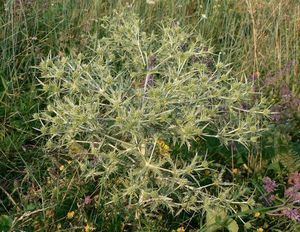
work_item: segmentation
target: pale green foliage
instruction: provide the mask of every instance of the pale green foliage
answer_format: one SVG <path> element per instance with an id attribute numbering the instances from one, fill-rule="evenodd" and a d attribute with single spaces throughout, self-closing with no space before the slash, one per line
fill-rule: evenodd
<path id="1" fill-rule="evenodd" d="M 162 27 L 160 33 L 148 35 L 140 30 L 139 21 L 130 13 L 123 13 L 103 21 L 103 27 L 106 34 L 99 42 L 93 58 L 88 60 L 81 54 L 74 58 L 49 59 L 42 62 L 40 68 L 42 75 L 40 81 L 49 100 L 46 110 L 36 115 L 43 125 L 39 131 L 49 139 L 46 145 L 47 149 L 66 154 L 70 146 L 75 143 L 81 144 L 85 151 L 77 156 L 83 175 L 87 178 L 99 177 L 102 200 L 108 207 L 120 204 L 134 212 L 136 217 L 148 215 L 161 209 L 167 209 L 176 215 L 183 211 L 200 212 L 203 207 L 203 202 L 209 200 L 210 205 L 225 205 L 230 203 L 236 193 L 227 191 L 233 186 L 223 181 L 222 172 L 218 173 L 206 159 L 205 140 L 211 138 L 218 139 L 226 145 L 233 140 L 246 145 L 251 141 L 255 141 L 262 131 L 261 124 L 263 117 L 269 113 L 258 94 L 253 92 L 251 84 L 232 78 L 225 65 L 219 62 L 212 68 L 207 67 L 204 60 L 212 57 L 211 49 L 206 49 L 200 37 L 186 31 L 175 23 Z M 162 141 L 172 149 L 176 145 L 186 145 L 190 151 L 187 155 L 181 153 L 161 154 L 159 147 Z M 203 185 L 204 172 L 209 170 L 212 176 L 209 184 Z M 154 84 L 144 84 L 146 78 L 152 75 Z M 250 105 L 249 110 L 242 109 L 242 104 Z M 151 59 L 155 59 L 156 63 L 149 69 Z M 193 141 L 199 141 L 197 147 L 193 147 Z M 187 49 L 181 48 L 187 43 Z"/>

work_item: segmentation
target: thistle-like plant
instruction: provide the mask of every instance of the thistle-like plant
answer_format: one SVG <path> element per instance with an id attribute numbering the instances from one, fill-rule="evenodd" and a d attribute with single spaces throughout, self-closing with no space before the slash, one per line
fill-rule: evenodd
<path id="1" fill-rule="evenodd" d="M 105 36 L 97 42 L 94 58 L 88 59 L 81 54 L 74 58 L 47 59 L 40 64 L 41 75 L 39 79 L 44 92 L 48 95 L 47 108 L 35 117 L 42 123 L 40 131 L 48 140 L 45 146 L 47 150 L 69 155 L 78 161 L 81 169 L 82 175 L 89 179 L 95 178 L 99 183 L 99 202 L 104 203 L 105 207 L 124 206 L 138 218 L 151 215 L 164 210 L 178 215 L 182 212 L 201 212 L 210 205 L 217 205 L 224 207 L 237 200 L 234 191 L 230 192 L 233 185 L 224 181 L 222 171 L 217 171 L 207 158 L 211 154 L 206 154 L 206 139 L 218 139 L 224 146 L 233 141 L 246 145 L 257 141 L 263 130 L 263 119 L 269 112 L 265 105 L 265 100 L 253 91 L 251 83 L 231 77 L 227 67 L 219 61 L 213 62 L 212 49 L 206 47 L 201 37 L 171 22 L 168 26 L 162 26 L 159 33 L 147 34 L 140 29 L 141 22 L 130 12 L 125 12 L 104 20 L 102 25 Z M 173 148 L 187 146 L 187 154 L 179 149 L 175 152 Z"/>

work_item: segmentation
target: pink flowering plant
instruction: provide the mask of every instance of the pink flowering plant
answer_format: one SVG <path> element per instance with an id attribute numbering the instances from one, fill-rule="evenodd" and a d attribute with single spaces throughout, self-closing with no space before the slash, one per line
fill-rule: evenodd
<path id="1" fill-rule="evenodd" d="M 270 210 L 265 214 L 272 216 L 284 217 L 296 223 L 300 222 L 300 172 L 293 172 L 288 175 L 287 182 L 283 186 L 283 194 L 277 183 L 269 177 L 265 176 L 262 181 L 264 193 L 260 198 L 264 205 L 270 207 Z"/>

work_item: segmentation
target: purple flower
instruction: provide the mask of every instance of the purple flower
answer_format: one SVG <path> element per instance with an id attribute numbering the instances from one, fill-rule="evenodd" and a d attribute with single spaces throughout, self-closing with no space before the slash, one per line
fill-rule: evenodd
<path id="1" fill-rule="evenodd" d="M 263 178 L 263 186 L 264 190 L 268 193 L 270 193 L 274 192 L 275 188 L 276 190 L 277 185 L 274 180 L 273 182 L 271 178 L 266 176 L 266 177 Z"/>
<path id="2" fill-rule="evenodd" d="M 285 190 L 285 196 L 291 199 L 295 202 L 300 202 L 300 194 L 299 192 L 300 186 L 294 185 L 296 186 L 289 187 L 289 188 Z"/>
<path id="3" fill-rule="evenodd" d="M 289 218 L 290 219 L 296 221 L 300 221 L 300 217 L 299 210 L 297 209 L 291 208 L 287 208 L 283 210 L 282 209 L 282 214 Z"/>
<path id="4" fill-rule="evenodd" d="M 90 196 L 86 196 L 84 200 L 84 204 L 87 205 L 91 204 L 93 200 L 94 199 Z"/>

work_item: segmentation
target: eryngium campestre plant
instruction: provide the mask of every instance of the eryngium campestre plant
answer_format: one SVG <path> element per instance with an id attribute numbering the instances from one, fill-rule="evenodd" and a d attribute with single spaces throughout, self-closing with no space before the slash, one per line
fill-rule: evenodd
<path id="1" fill-rule="evenodd" d="M 140 22 L 132 13 L 123 13 L 102 21 L 105 36 L 98 41 L 93 59 L 86 59 L 81 53 L 75 58 L 48 59 L 40 64 L 41 76 L 40 81 L 44 92 L 49 96 L 46 110 L 35 116 L 41 121 L 41 134 L 47 138 L 46 149 L 57 153 L 71 156 L 79 162 L 82 174 L 87 178 L 94 178 L 99 184 L 99 198 L 106 207 L 114 207 L 120 205 L 134 213 L 137 218 L 150 215 L 161 210 L 167 210 L 175 214 L 182 212 L 199 212 L 209 205 L 220 205 L 225 207 L 235 199 L 236 193 L 230 190 L 232 185 L 223 181 L 222 172 L 217 172 L 206 158 L 206 139 L 213 138 L 218 139 L 225 145 L 231 142 L 236 142 L 246 145 L 256 141 L 263 130 L 262 125 L 263 118 L 268 114 L 264 99 L 254 92 L 251 83 L 231 77 L 225 65 L 218 61 L 213 65 L 207 65 L 205 61 L 213 59 L 211 49 L 204 45 L 200 37 L 173 23 L 168 26 L 162 26 L 159 33 L 147 34 L 140 30 Z M 188 154 L 181 152 L 171 152 L 176 147 L 184 146 L 188 148 Z M 211 176 L 207 182 L 207 173 L 211 173 Z"/>

